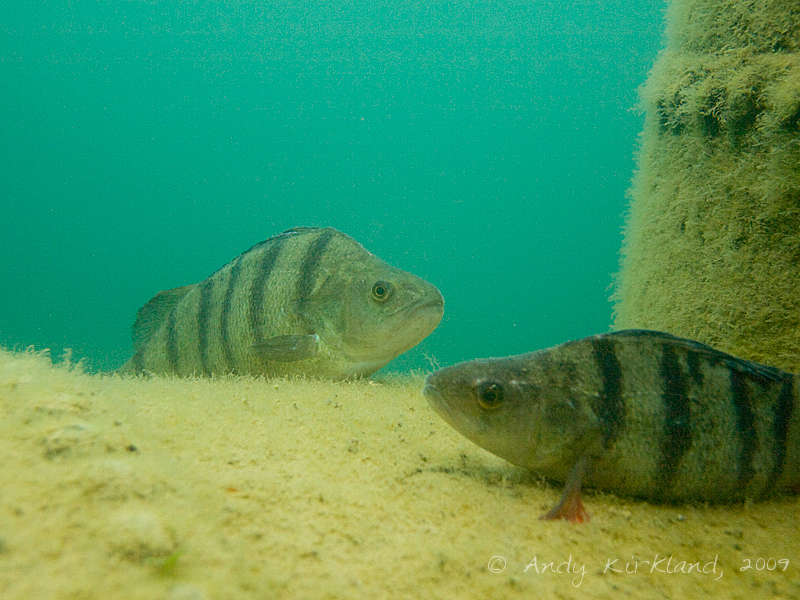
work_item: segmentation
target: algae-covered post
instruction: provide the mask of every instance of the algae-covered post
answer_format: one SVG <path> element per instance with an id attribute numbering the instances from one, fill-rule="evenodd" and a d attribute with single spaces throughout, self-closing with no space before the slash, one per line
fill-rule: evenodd
<path id="1" fill-rule="evenodd" d="M 645 120 L 615 293 L 615 326 L 660 329 L 708 343 L 735 354 L 796 372 L 800 371 L 800 1 L 673 0 L 668 10 L 666 44 L 640 93 Z"/>

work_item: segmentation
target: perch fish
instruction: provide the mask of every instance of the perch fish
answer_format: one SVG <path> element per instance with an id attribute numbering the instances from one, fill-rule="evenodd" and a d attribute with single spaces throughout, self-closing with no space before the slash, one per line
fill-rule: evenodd
<path id="1" fill-rule="evenodd" d="M 336 379 L 367 376 L 421 341 L 436 328 L 443 315 L 443 298 L 437 288 L 419 277 L 386 264 L 348 236 L 332 228 L 297 228 L 285 231 L 250 248 L 202 282 L 160 292 L 139 310 L 133 329 L 134 355 L 119 372 L 198 375 L 235 373 L 272 376 L 297 374 Z"/>
<path id="2" fill-rule="evenodd" d="M 703 344 L 656 331 L 626 330 L 581 339 L 536 352 L 502 358 L 471 360 L 435 372 L 426 379 L 424 394 L 435 411 L 467 438 L 498 456 L 557 481 L 566 482 L 562 499 L 542 518 L 564 518 L 577 523 L 589 519 L 579 495 L 582 483 L 604 490 L 660 502 L 704 501 L 723 502 L 761 498 L 790 489 L 797 491 L 800 481 L 800 378 L 786 372 L 726 354 Z"/>

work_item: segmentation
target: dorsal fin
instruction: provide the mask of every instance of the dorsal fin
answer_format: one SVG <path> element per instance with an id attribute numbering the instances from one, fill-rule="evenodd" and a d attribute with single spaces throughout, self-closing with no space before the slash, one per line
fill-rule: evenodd
<path id="1" fill-rule="evenodd" d="M 288 229 L 277 235 L 298 234 L 309 233 L 322 230 L 325 227 L 311 226 L 296 226 Z M 272 237 L 277 237 L 276 235 Z"/>
<path id="2" fill-rule="evenodd" d="M 196 284 L 193 284 L 159 292 L 138 310 L 132 333 L 134 353 L 144 347 L 173 308 Z"/>
<path id="3" fill-rule="evenodd" d="M 697 341 L 679 337 L 671 334 L 659 331 L 638 329 L 629 329 L 612 332 L 600 335 L 610 337 L 646 337 L 659 340 L 677 347 L 682 347 L 688 351 L 697 353 L 712 362 L 722 363 L 733 370 L 765 380 L 783 381 L 792 374 L 777 368 L 734 356 Z"/>
<path id="4" fill-rule="evenodd" d="M 311 233 L 325 229 L 330 229 L 339 235 L 349 237 L 333 228 L 318 227 L 314 226 L 297 226 L 286 230 L 257 243 L 242 252 L 235 258 L 224 265 L 212 273 L 209 277 L 210 278 L 228 267 L 241 257 L 246 255 L 261 247 L 282 239 L 293 236 Z"/>

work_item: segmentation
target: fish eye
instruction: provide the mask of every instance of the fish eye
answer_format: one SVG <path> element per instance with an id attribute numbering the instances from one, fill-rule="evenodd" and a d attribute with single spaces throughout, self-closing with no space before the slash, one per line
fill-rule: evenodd
<path id="1" fill-rule="evenodd" d="M 392 289 L 391 285 L 385 281 L 379 280 L 373 284 L 371 291 L 371 295 L 373 299 L 379 302 L 385 302 L 390 297 Z"/>
<path id="2" fill-rule="evenodd" d="M 502 405 L 504 397 L 504 390 L 500 383 L 492 381 L 481 381 L 476 387 L 476 395 L 479 406 L 486 410 L 493 410 L 498 408 Z"/>

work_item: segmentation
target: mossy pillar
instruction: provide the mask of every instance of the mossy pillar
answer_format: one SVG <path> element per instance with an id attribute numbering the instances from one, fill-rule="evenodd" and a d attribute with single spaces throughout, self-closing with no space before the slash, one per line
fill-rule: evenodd
<path id="1" fill-rule="evenodd" d="M 666 44 L 640 93 L 645 120 L 623 243 L 620 272 L 616 279 L 614 328 L 652 328 L 699 340 L 740 356 L 800 372 L 800 0 L 672 0 L 667 13 Z"/>

